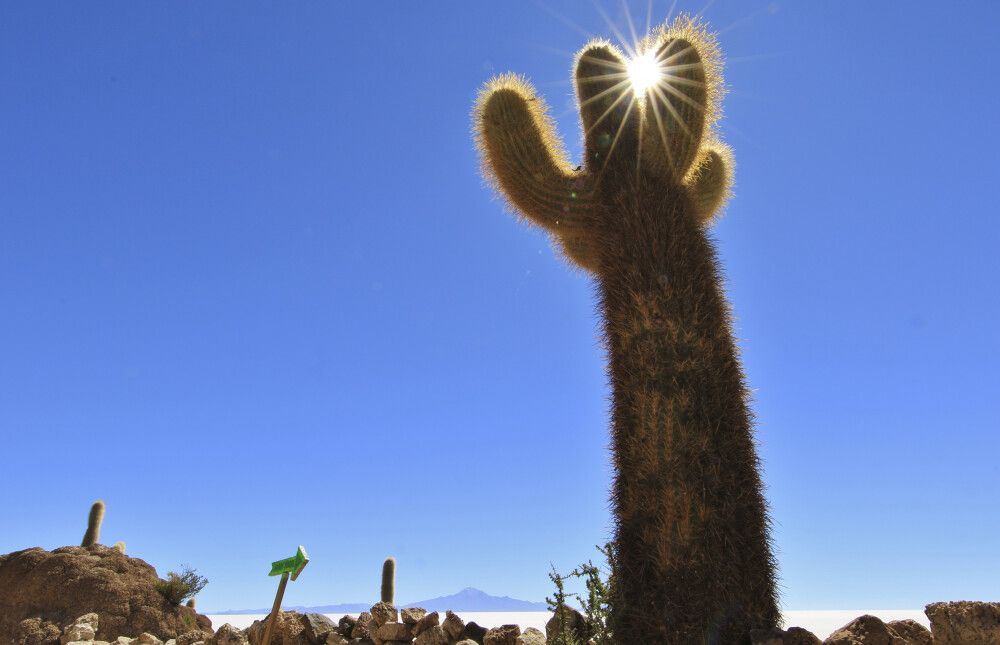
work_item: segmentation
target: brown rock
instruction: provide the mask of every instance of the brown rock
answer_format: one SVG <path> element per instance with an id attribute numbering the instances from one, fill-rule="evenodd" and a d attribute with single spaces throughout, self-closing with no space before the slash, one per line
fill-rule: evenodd
<path id="1" fill-rule="evenodd" d="M 36 617 L 23 620 L 16 626 L 12 641 L 16 645 L 55 645 L 59 642 L 60 636 L 62 631 L 57 624 Z"/>
<path id="2" fill-rule="evenodd" d="M 957 601 L 933 603 L 926 606 L 925 613 L 930 621 L 934 645 L 1000 645 L 1000 603 L 990 602 Z"/>
<path id="3" fill-rule="evenodd" d="M 96 631 L 93 626 L 85 622 L 80 624 L 75 623 L 67 627 L 60 638 L 60 644 L 65 645 L 70 642 L 93 641 L 95 638 Z"/>
<path id="4" fill-rule="evenodd" d="M 751 630 L 751 641 L 752 645 L 820 645 L 822 641 L 811 632 L 799 627 L 791 627 L 786 631 L 779 628 L 763 629 L 757 629 Z"/>
<path id="5" fill-rule="evenodd" d="M 244 632 L 250 645 L 259 645 L 263 642 L 264 633 L 268 623 L 273 619 L 276 619 L 271 634 L 270 645 L 312 645 L 305 633 L 305 628 L 303 624 L 301 614 L 294 612 L 279 611 L 277 616 L 269 616 L 262 620 L 255 620 Z"/>
<path id="6" fill-rule="evenodd" d="M 176 645 L 192 645 L 198 642 L 205 642 L 214 635 L 210 632 L 205 632 L 197 630 L 192 630 L 182 634 L 176 638 Z"/>
<path id="7" fill-rule="evenodd" d="M 449 641 L 456 641 L 460 639 L 465 627 L 464 621 L 451 611 L 446 611 L 446 617 L 442 624 L 442 627 Z"/>
<path id="8" fill-rule="evenodd" d="M 147 632 L 143 632 L 133 641 L 133 645 L 163 645 L 163 642 L 153 634 Z"/>
<path id="9" fill-rule="evenodd" d="M 343 615 L 338 622 L 338 632 L 345 637 L 350 638 L 354 626 L 356 622 L 356 619 L 348 615 Z"/>
<path id="10" fill-rule="evenodd" d="M 301 620 L 304 628 L 303 632 L 313 645 L 320 645 L 326 642 L 328 633 L 337 631 L 337 625 L 325 615 L 318 613 L 307 613 L 302 615 Z"/>
<path id="11" fill-rule="evenodd" d="M 541 631 L 533 627 L 529 627 L 521 634 L 516 638 L 515 645 L 546 645 L 546 637 Z"/>
<path id="12" fill-rule="evenodd" d="M 584 617 L 579 611 L 564 605 L 559 613 L 554 613 L 546 624 L 546 636 L 548 641 L 555 642 L 560 629 L 560 615 L 567 628 L 576 640 L 586 642 L 591 636 Z"/>
<path id="13" fill-rule="evenodd" d="M 454 645 L 480 645 L 475 641 L 471 639 L 464 639 L 458 642 Z"/>
<path id="14" fill-rule="evenodd" d="M 418 636 L 431 627 L 438 626 L 439 624 L 439 615 L 436 611 L 425 615 L 416 623 L 413 629 L 414 636 Z"/>
<path id="15" fill-rule="evenodd" d="M 171 605 L 156 589 L 158 578 L 155 569 L 142 560 L 128 557 L 117 550 L 100 545 L 88 547 L 65 547 L 49 551 L 39 548 L 32 548 L 0 556 L 0 642 L 12 641 L 22 620 L 38 617 L 43 623 L 66 624 L 91 611 L 99 617 L 99 627 L 94 637 L 109 641 L 121 635 L 136 636 L 143 632 L 155 634 L 162 638 L 175 638 L 178 634 L 195 629 L 211 630 L 211 620 L 189 608 Z"/>
<path id="16" fill-rule="evenodd" d="M 933 641 L 931 633 L 927 628 L 913 620 L 907 619 L 905 620 L 890 621 L 887 625 L 890 629 L 903 639 L 906 645 L 931 645 Z"/>
<path id="17" fill-rule="evenodd" d="M 330 632 L 327 636 L 326 645 L 346 645 L 349 643 L 348 639 L 338 632 Z"/>
<path id="18" fill-rule="evenodd" d="M 401 622 L 411 625 L 417 624 L 419 620 L 425 616 L 427 612 L 424 608 L 415 607 L 411 608 L 403 608 L 401 611 Z"/>
<path id="19" fill-rule="evenodd" d="M 206 645 L 247 645 L 248 641 L 246 634 L 242 631 L 227 622 L 217 629 L 215 634 L 204 641 Z"/>
<path id="20" fill-rule="evenodd" d="M 365 639 L 371 639 L 372 635 L 372 615 L 368 612 L 362 612 L 358 617 L 352 629 L 351 636 L 354 639 L 360 638 Z"/>
<path id="21" fill-rule="evenodd" d="M 488 630 L 473 621 L 469 621 L 465 626 L 461 635 L 461 638 L 467 640 L 471 640 L 479 645 L 483 645 L 485 635 Z"/>
<path id="22" fill-rule="evenodd" d="M 516 645 L 517 638 L 521 635 L 519 626 L 509 624 L 494 628 L 488 629 L 484 637 L 484 645 Z"/>
<path id="23" fill-rule="evenodd" d="M 905 641 L 896 634 L 877 617 L 869 615 L 863 615 L 836 631 L 823 641 L 823 645 L 906 645 Z"/>
<path id="24" fill-rule="evenodd" d="M 377 628 L 376 635 L 379 640 L 386 641 L 404 641 L 408 642 L 413 639 L 411 626 L 402 623 L 394 622 L 387 622 Z"/>
<path id="25" fill-rule="evenodd" d="M 372 606 L 370 613 L 376 629 L 382 625 L 389 622 L 397 622 L 398 618 L 398 614 L 397 610 L 392 604 L 385 602 L 379 602 Z"/>
<path id="26" fill-rule="evenodd" d="M 446 634 L 441 626 L 434 624 L 421 631 L 414 641 L 414 645 L 447 645 L 448 641 Z M 436 611 L 432 615 L 436 615 Z"/>

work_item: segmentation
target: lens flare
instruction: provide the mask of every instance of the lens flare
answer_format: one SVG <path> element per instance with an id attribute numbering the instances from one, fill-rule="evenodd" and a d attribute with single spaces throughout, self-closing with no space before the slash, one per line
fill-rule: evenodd
<path id="1" fill-rule="evenodd" d="M 659 64 L 653 51 L 648 51 L 633 58 L 627 64 L 627 72 L 635 95 L 640 97 L 645 95 L 646 90 L 656 85 L 661 81 L 662 73 Z"/>

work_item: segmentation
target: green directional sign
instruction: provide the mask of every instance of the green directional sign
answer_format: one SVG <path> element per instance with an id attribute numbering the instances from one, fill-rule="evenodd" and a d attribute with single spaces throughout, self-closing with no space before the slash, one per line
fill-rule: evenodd
<path id="1" fill-rule="evenodd" d="M 273 576 L 285 574 L 291 574 L 291 580 L 295 580 L 309 561 L 308 555 L 303 547 L 299 546 L 297 552 L 293 557 L 273 562 L 269 576 Z"/>

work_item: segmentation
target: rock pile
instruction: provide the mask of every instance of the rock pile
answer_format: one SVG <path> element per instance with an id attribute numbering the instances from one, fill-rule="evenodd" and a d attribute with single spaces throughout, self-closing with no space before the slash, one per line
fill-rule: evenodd
<path id="1" fill-rule="evenodd" d="M 155 588 L 159 579 L 154 568 L 143 560 L 127 556 L 117 549 L 98 545 L 86 547 L 65 547 L 50 551 L 36 547 L 0 556 L 0 644 L 25 642 L 38 645 L 59 642 L 64 627 L 82 616 L 93 613 L 100 619 L 85 623 L 94 628 L 92 639 L 109 642 L 120 636 L 139 637 L 145 632 L 169 639 L 194 630 L 211 633 L 211 621 L 191 608 L 173 605 Z M 87 628 L 81 626 L 78 630 L 81 637 L 87 634 Z"/>

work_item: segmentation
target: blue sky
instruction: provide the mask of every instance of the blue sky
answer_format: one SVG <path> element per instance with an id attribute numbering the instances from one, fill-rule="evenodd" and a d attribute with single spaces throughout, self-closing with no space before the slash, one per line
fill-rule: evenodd
<path id="1" fill-rule="evenodd" d="M 481 83 L 507 69 L 525 73 L 546 97 L 574 156 L 580 139 L 569 76 L 571 57 L 589 35 L 614 35 L 595 4 L 549 0 L 542 3 L 7 3 L 0 15 L 0 427 L 4 451 L 0 552 L 79 543 L 92 500 L 108 502 L 103 542 L 121 541 L 163 573 L 186 562 L 211 579 L 198 604 L 206 609 L 268 606 L 275 590 L 267 566 L 304 544 L 314 560 L 285 596 L 290 605 L 375 599 L 381 560 L 398 557 L 397 598 L 406 601 L 473 587 L 537 601 L 550 592 L 549 563 L 564 571 L 591 557 L 608 536 L 607 396 L 592 283 L 554 255 L 544 235 L 517 223 L 483 185 L 470 135 L 470 109 Z M 906 608 L 946 599 L 1000 600 L 998 484 L 1000 226 L 995 205 L 1000 94 L 994 82 L 1000 12 L 993 4 L 718 2 L 704 10 L 728 58 L 722 133 L 738 157 L 736 196 L 715 232 L 754 403 L 786 608 Z M 624 28 L 622 5 L 602 1 L 607 18 Z M 655 2 L 653 20 L 665 19 L 671 2 Z M 636 21 L 645 22 L 646 4 L 630 5 Z M 697 13 L 705 4 L 681 1 L 677 9 Z"/>

